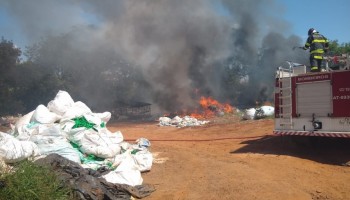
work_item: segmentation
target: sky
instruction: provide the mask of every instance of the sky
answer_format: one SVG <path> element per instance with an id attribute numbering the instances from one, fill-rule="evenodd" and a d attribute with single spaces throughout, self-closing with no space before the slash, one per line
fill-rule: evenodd
<path id="1" fill-rule="evenodd" d="M 341 43 L 345 42 L 346 43 L 350 42 L 350 15 L 349 11 L 350 5 L 350 0 L 280 0 L 276 2 L 279 2 L 285 5 L 285 9 L 286 7 L 284 18 L 291 23 L 292 32 L 305 40 L 306 40 L 307 36 L 307 32 L 309 28 L 314 28 L 330 40 L 337 40 Z"/>
<path id="2" fill-rule="evenodd" d="M 349 9 L 350 7 L 350 0 L 304 0 L 276 0 L 275 3 L 281 5 L 276 9 L 281 9 L 282 11 L 278 10 L 276 16 L 285 19 L 290 27 L 285 32 L 291 35 L 296 35 L 306 41 L 307 36 L 307 32 L 309 28 L 314 28 L 330 40 L 338 40 L 339 43 L 346 43 L 350 42 L 350 25 L 349 27 L 350 19 Z M 0 0 L 0 36 L 8 40 L 12 40 L 16 45 L 22 48 L 31 43 L 22 32 L 20 25 L 15 19 L 11 17 L 10 11 L 6 9 L 2 6 L 1 2 L 6 0 Z M 97 20 L 89 15 L 82 13 L 82 18 L 88 23 L 97 23 Z M 274 12 L 273 8 L 270 12 Z"/>

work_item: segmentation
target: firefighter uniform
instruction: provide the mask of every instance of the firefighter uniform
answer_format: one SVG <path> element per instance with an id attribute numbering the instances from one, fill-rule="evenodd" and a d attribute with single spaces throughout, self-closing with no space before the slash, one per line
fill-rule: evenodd
<path id="1" fill-rule="evenodd" d="M 314 29 L 311 31 L 309 31 L 309 36 L 305 44 L 304 49 L 304 50 L 309 49 L 310 49 L 310 64 L 311 72 L 320 72 L 321 70 L 321 65 L 323 60 L 323 56 L 325 52 L 328 48 L 329 47 L 329 43 L 328 39 L 315 30 Z"/>

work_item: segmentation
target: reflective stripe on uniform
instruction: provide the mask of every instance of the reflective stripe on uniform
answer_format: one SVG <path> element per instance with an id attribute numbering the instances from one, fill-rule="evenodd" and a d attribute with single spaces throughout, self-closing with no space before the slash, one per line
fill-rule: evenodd
<path id="1" fill-rule="evenodd" d="M 312 68 L 311 66 L 311 70 L 318 70 L 318 67 L 317 66 L 313 66 Z"/>
<path id="2" fill-rule="evenodd" d="M 321 43 L 325 43 L 327 41 L 323 39 L 320 40 L 316 39 L 315 39 L 311 42 L 314 43 L 316 42 Z"/>
<path id="3" fill-rule="evenodd" d="M 320 54 L 324 53 L 324 50 L 322 49 L 317 49 L 310 52 L 312 54 L 316 53 L 320 53 Z"/>
<path id="4" fill-rule="evenodd" d="M 314 56 L 315 59 L 323 59 L 323 57 L 321 56 Z"/>

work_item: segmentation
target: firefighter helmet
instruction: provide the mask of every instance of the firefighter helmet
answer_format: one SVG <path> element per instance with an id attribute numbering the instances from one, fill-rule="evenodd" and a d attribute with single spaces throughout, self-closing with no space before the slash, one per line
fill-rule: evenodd
<path id="1" fill-rule="evenodd" d="M 310 35 L 315 32 L 317 32 L 314 28 L 310 28 L 308 31 L 308 35 Z"/>

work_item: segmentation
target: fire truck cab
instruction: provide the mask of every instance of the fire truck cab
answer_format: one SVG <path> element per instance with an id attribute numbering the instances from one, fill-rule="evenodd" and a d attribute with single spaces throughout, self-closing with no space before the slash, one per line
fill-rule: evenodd
<path id="1" fill-rule="evenodd" d="M 350 76 L 349 63 L 343 67 L 333 70 L 326 65 L 326 69 L 321 72 L 307 72 L 307 66 L 291 62 L 287 62 L 290 67 L 281 67 L 277 68 L 276 77 L 274 98 L 275 108 L 275 127 L 273 133 L 279 135 L 323 136 L 324 137 L 346 137 L 350 138 Z"/>

